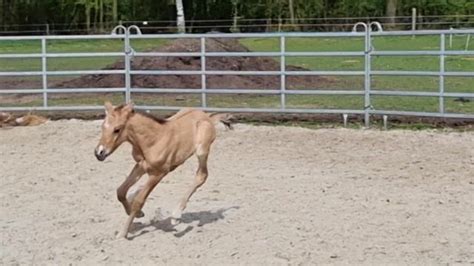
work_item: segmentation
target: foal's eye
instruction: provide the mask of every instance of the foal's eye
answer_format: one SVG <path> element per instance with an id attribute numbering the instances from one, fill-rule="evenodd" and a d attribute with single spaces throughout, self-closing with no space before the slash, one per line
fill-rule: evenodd
<path id="1" fill-rule="evenodd" d="M 116 134 L 120 133 L 121 129 L 122 128 L 115 128 L 113 132 L 115 133 L 113 134 Z"/>

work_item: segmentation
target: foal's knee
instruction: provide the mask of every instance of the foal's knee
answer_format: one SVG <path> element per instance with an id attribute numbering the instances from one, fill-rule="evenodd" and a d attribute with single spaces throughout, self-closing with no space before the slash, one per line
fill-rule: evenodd
<path id="1" fill-rule="evenodd" d="M 121 202 L 125 202 L 127 200 L 126 197 L 126 191 L 120 187 L 116 190 L 117 195 L 117 199 Z"/>

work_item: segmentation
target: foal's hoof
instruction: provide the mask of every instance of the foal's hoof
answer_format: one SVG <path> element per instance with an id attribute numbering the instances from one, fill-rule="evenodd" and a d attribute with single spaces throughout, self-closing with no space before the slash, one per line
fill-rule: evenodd
<path id="1" fill-rule="evenodd" d="M 175 218 L 171 218 L 170 221 L 171 225 L 175 226 L 179 224 L 180 222 L 180 220 Z"/>
<path id="2" fill-rule="evenodd" d="M 127 235 L 129 234 L 127 233 L 119 233 L 121 234 L 117 234 L 116 237 L 117 240 L 128 240 Z"/>
<path id="3" fill-rule="evenodd" d="M 135 217 L 137 218 L 141 218 L 145 216 L 145 215 L 143 211 L 139 211 L 136 215 Z"/>
<path id="4" fill-rule="evenodd" d="M 180 222 L 181 217 L 182 215 L 182 211 L 180 209 L 176 209 L 173 213 L 171 217 L 170 216 L 171 220 L 170 219 L 172 226 L 179 224 Z"/>

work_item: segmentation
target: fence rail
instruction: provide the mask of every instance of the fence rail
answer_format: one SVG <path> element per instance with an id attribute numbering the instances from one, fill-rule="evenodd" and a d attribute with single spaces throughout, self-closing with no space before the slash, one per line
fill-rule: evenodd
<path id="1" fill-rule="evenodd" d="M 199 34 L 186 34 L 180 35 L 172 34 L 150 35 L 132 34 L 127 30 L 122 34 L 83 36 L 16 36 L 0 37 L 0 41 L 41 40 L 41 53 L 0 54 L 0 59 L 13 59 L 36 58 L 41 59 L 42 71 L 1 71 L 0 77 L 14 77 L 37 76 L 42 77 L 42 89 L 5 89 L 0 85 L 0 95 L 11 94 L 43 94 L 43 105 L 38 107 L 26 106 L 0 106 L 0 111 L 54 110 L 101 110 L 103 106 L 51 106 L 47 95 L 57 93 L 102 93 L 112 92 L 125 94 L 125 102 L 132 102 L 134 93 L 169 93 L 201 95 L 201 108 L 210 111 L 243 112 L 287 113 L 353 114 L 364 115 L 366 127 L 370 125 L 370 118 L 374 115 L 393 115 L 474 119 L 474 113 L 448 113 L 445 109 L 445 99 L 455 97 L 474 98 L 474 92 L 445 92 L 445 77 L 474 77 L 474 71 L 445 71 L 445 56 L 473 56 L 474 50 L 446 50 L 445 38 L 454 35 L 474 35 L 473 29 L 455 30 L 391 31 L 372 31 L 371 25 L 363 24 L 365 30 L 360 32 L 271 33 Z M 364 38 L 364 49 L 360 51 L 298 52 L 287 51 L 286 39 L 296 37 L 315 38 L 338 37 L 349 37 Z M 286 69 L 286 62 L 289 57 L 358 57 L 364 60 L 363 70 L 329 71 L 296 71 Z M 293 76 L 358 76 L 364 78 L 364 90 L 341 90 L 315 89 L 299 90 L 287 88 L 287 78 Z M 364 97 L 364 105 L 358 109 L 346 108 L 339 109 L 295 108 L 288 107 L 287 95 L 352 95 Z M 215 38 L 279 38 L 279 52 L 214 52 L 206 51 L 207 40 Z M 379 36 L 418 36 L 421 35 L 434 35 L 440 37 L 439 51 L 383 51 L 375 50 L 372 38 Z M 49 40 L 88 40 L 90 39 L 121 39 L 124 43 L 124 52 L 115 52 L 99 53 L 95 52 L 81 53 L 50 53 L 46 49 Z M 85 75 L 90 74 L 125 75 L 125 87 L 103 88 L 48 88 L 48 76 Z M 274 57 L 280 60 L 280 70 L 252 71 L 206 70 L 206 59 L 216 57 Z M 438 92 L 389 90 L 372 90 L 371 78 L 377 76 L 417 76 L 439 77 Z M 47 70 L 48 58 L 72 58 L 74 57 L 123 57 L 125 68 L 117 70 Z M 439 71 L 372 70 L 372 58 L 378 56 L 432 56 L 439 57 Z M 220 108 L 208 106 L 208 96 L 213 94 L 280 95 L 280 108 Z M 210 89 L 207 85 L 207 77 L 212 76 L 227 76 L 225 75 L 252 76 L 271 76 L 280 77 L 280 89 L 275 89 Z M 438 97 L 438 112 L 426 112 L 386 110 L 373 109 L 372 101 L 373 96 Z M 134 70 L 131 66 L 132 57 L 199 57 L 201 62 L 201 70 Z M 129 41 L 140 39 L 175 39 L 178 38 L 191 38 L 200 40 L 200 52 L 135 52 Z M 201 77 L 201 89 L 180 88 L 148 88 L 132 87 L 131 79 L 135 75 L 192 75 Z M 182 108 L 177 106 L 138 105 L 137 108 L 151 110 L 176 110 Z"/>

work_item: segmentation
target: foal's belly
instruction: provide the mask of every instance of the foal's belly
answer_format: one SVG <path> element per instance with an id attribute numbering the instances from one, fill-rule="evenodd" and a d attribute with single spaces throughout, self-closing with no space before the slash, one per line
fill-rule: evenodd
<path id="1" fill-rule="evenodd" d="M 162 152 L 161 154 L 157 154 L 153 159 L 147 161 L 148 167 L 150 171 L 168 172 L 172 171 L 182 164 L 194 154 L 194 149 L 182 149 L 184 150 Z"/>
<path id="2" fill-rule="evenodd" d="M 194 152 L 195 151 L 189 151 L 189 152 L 185 154 L 181 154 L 176 157 L 172 158 L 172 159 L 169 164 L 170 166 L 169 168 L 171 172 L 172 171 L 178 167 L 178 166 L 182 165 L 185 161 L 191 157 Z"/>

